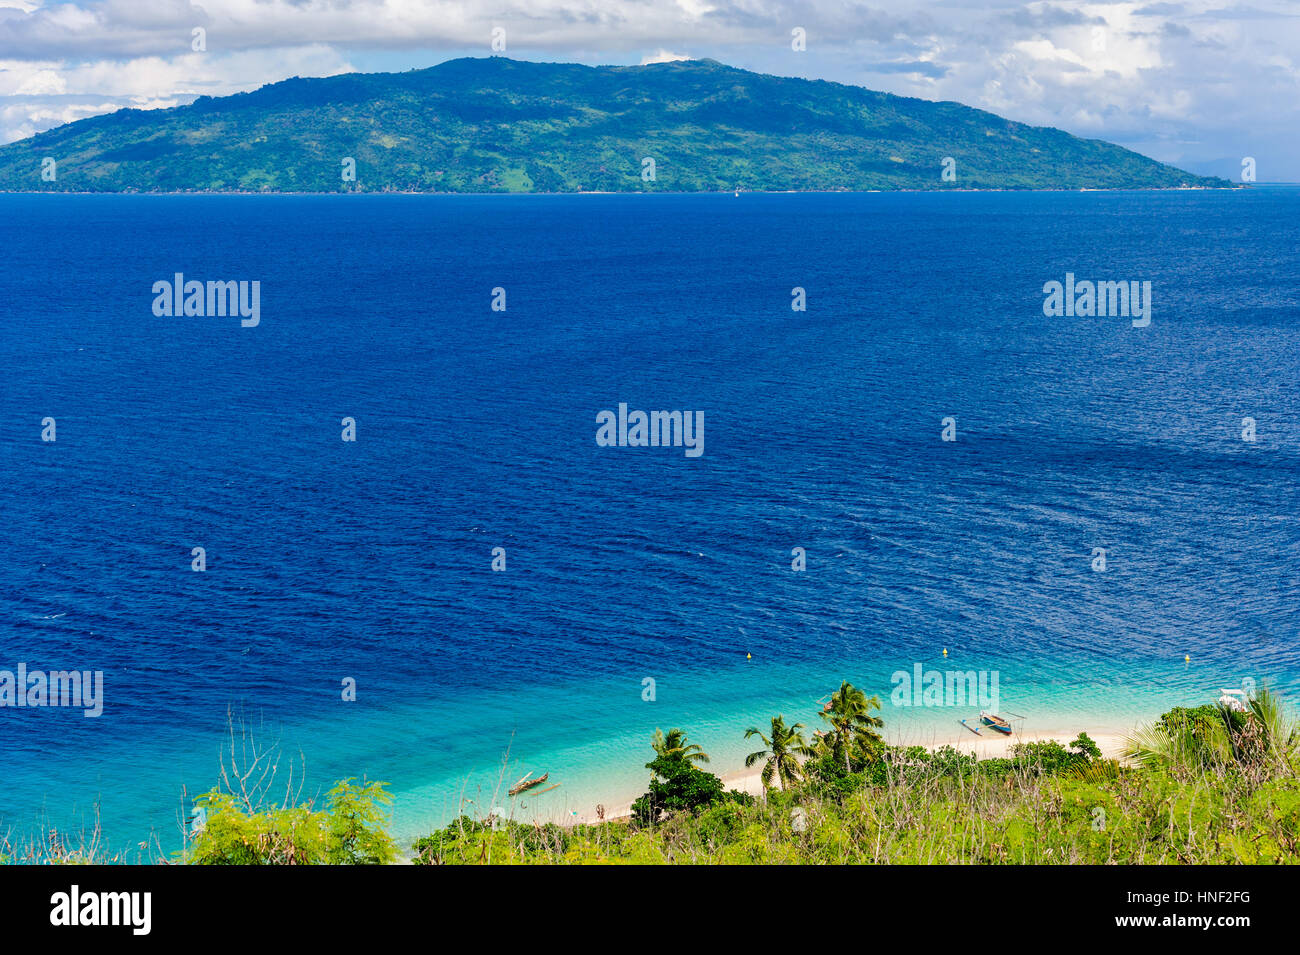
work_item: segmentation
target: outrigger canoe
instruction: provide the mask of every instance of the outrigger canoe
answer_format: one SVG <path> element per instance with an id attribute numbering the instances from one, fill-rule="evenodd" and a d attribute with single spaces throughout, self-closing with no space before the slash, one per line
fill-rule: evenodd
<path id="1" fill-rule="evenodd" d="M 978 718 L 979 723 L 1003 735 L 1011 736 L 1013 732 L 1013 728 L 1010 722 L 1001 716 L 981 711 Z M 960 724 L 975 735 L 982 735 L 980 728 L 975 723 L 975 717 L 959 720 Z M 1025 719 L 1024 715 L 1004 710 L 1010 716 L 1018 720 Z"/>
<path id="2" fill-rule="evenodd" d="M 980 719 L 983 724 L 988 726 L 992 729 L 1005 735 L 1011 735 L 1012 731 L 1012 727 L 1008 721 L 997 715 L 981 712 Z"/>
<path id="3" fill-rule="evenodd" d="M 524 777 L 508 790 L 509 795 L 513 796 L 542 784 L 547 780 L 549 773 L 546 773 L 537 778 L 529 778 L 530 774 Z"/>

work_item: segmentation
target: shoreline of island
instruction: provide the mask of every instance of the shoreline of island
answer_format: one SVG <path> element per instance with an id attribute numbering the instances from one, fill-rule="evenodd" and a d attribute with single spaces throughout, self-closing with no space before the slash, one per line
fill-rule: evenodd
<path id="1" fill-rule="evenodd" d="M 345 197 L 373 196 L 488 197 L 673 196 L 710 196 L 725 197 L 733 193 L 732 189 L 683 191 L 618 191 L 602 190 L 563 192 L 479 192 L 400 190 L 326 191 L 186 190 L 0 190 L 0 195 L 17 196 L 131 196 L 318 197 L 332 196 Z M 1164 186 L 1043 188 L 972 188 L 928 189 L 902 188 L 898 189 L 790 190 L 740 190 L 741 195 L 775 196 L 780 195 L 821 195 L 825 196 L 907 194 L 921 195 L 1019 193 L 1032 194 L 1087 193 L 1118 193 L 1127 194 L 1144 192 L 1165 193 L 1213 191 L 1247 191 L 1260 186 L 1300 186 L 1300 183 L 1229 183 L 1223 186 L 1193 185 Z"/>
<path id="2" fill-rule="evenodd" d="M 1111 724 L 1095 728 L 1069 729 L 1054 728 L 1005 736 L 986 733 L 937 737 L 933 733 L 927 741 L 903 739 L 888 741 L 892 747 L 920 746 L 931 752 L 948 747 L 981 760 L 1011 756 L 1012 748 L 1020 744 L 1054 742 L 1067 746 L 1082 733 L 1086 733 L 1098 747 L 1103 758 L 1120 760 L 1127 738 L 1142 725 L 1154 717 L 1138 717 L 1132 721 L 1128 729 L 1120 729 Z M 586 807 L 584 811 L 569 810 L 565 816 L 549 820 L 564 826 L 590 825 L 602 822 L 626 822 L 632 817 L 632 800 L 621 797 L 608 803 L 597 803 Z M 766 793 L 761 777 L 762 768 L 730 768 L 716 773 L 714 764 L 701 767 L 719 776 L 727 790 L 733 790 L 761 799 Z"/>

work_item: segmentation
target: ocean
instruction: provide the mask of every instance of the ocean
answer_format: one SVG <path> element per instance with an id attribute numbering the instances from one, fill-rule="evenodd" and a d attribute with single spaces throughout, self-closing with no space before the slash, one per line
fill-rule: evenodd
<path id="1" fill-rule="evenodd" d="M 1251 681 L 1300 690 L 1300 429 L 1300 188 L 1224 192 L 493 196 L 0 196 L 0 507 L 0 669 L 103 671 L 102 715 L 55 707 L 0 707 L 0 833 L 15 843 L 46 825 L 74 833 L 100 822 L 108 846 L 135 858 L 142 842 L 174 851 L 191 797 L 216 785 L 231 712 L 299 767 L 292 791 L 312 799 L 343 776 L 386 781 L 395 795 L 393 831 L 406 842 L 457 816 L 506 804 L 500 783 L 545 771 L 560 788 L 513 802 L 517 817 L 584 818 L 644 791 L 653 728 L 683 726 L 722 772 L 741 767 L 747 728 L 780 713 L 815 729 L 820 701 L 845 678 L 879 696 L 889 737 L 921 743 L 957 735 L 978 705 L 896 706 L 892 674 L 917 667 L 996 674 L 1002 708 L 1023 715 L 1023 731 L 1116 730 Z M 1073 280 L 1150 282 L 1150 319 L 1044 314 L 1045 285 Z M 697 412 L 702 449 L 598 445 L 597 414 L 627 410 Z M 185 280 L 258 283 L 258 316 L 157 314 L 155 286 Z"/>

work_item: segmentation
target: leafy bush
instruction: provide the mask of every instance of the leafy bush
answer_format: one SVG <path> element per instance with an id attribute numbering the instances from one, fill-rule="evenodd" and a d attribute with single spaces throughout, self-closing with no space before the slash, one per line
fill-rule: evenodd
<path id="1" fill-rule="evenodd" d="M 194 834 L 187 848 L 177 854 L 177 860 L 188 864 L 243 865 L 386 864 L 397 860 L 397 847 L 384 828 L 385 817 L 381 806 L 392 802 L 383 782 L 356 786 L 350 778 L 337 784 L 327 795 L 327 809 L 317 811 L 309 803 L 298 806 L 251 810 L 230 794 L 214 790 L 196 799 L 196 806 L 206 814 L 204 825 Z"/>
<path id="2" fill-rule="evenodd" d="M 726 791 L 721 779 L 692 765 L 689 760 L 676 753 L 666 756 L 658 756 L 646 766 L 654 772 L 647 792 L 632 804 L 632 816 L 637 826 L 646 827 L 656 825 L 665 815 L 681 812 L 693 813 L 726 800 L 743 803 L 753 799 L 746 794 Z"/>

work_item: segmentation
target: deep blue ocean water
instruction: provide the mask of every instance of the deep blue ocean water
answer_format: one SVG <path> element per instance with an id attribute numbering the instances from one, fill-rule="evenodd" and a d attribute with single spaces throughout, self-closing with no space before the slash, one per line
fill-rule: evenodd
<path id="1" fill-rule="evenodd" d="M 498 776 L 549 771 L 562 788 L 516 808 L 556 816 L 628 800 L 644 787 L 653 727 L 684 726 L 724 770 L 740 767 L 746 727 L 779 712 L 815 725 L 816 701 L 846 677 L 885 699 L 886 728 L 897 738 L 941 739 L 973 712 L 890 706 L 891 672 L 923 666 L 999 671 L 1002 703 L 1027 715 L 1025 730 L 1122 729 L 1171 705 L 1203 703 L 1246 678 L 1300 690 L 1300 429 L 1300 189 L 1221 193 L 487 197 L 0 196 L 0 668 L 99 669 L 106 675 L 103 717 L 53 709 L 0 709 L 0 833 L 87 824 L 97 800 L 109 843 L 129 851 L 151 833 L 174 849 L 183 793 L 212 787 L 230 706 L 305 759 L 310 795 L 344 775 L 386 780 L 397 794 L 395 828 L 404 839 L 490 801 Z M 1069 272 L 1088 279 L 1152 281 L 1152 324 L 1139 330 L 1124 318 L 1044 318 L 1042 285 Z M 227 317 L 155 317 L 152 285 L 179 272 L 192 279 L 260 281 L 262 322 L 253 329 Z M 644 410 L 703 410 L 705 450 L 597 447 L 595 413 L 622 403 Z M 807 548 L 807 572 L 790 570 L 793 546 Z M 807 312 L 790 310 L 792 287 L 807 289 Z M 356 418 L 358 441 L 340 440 L 342 417 Z M 940 441 L 943 417 L 957 418 L 958 440 Z M 207 548 L 207 572 L 190 570 L 194 546 Z M 57 441 L 40 440 L 45 416 L 57 419 Z M 1242 418 L 1257 420 L 1257 441 L 1242 441 Z M 507 571 L 490 570 L 496 546 L 507 549 Z M 493 288 L 506 289 L 506 312 L 491 311 Z M 1107 549 L 1106 572 L 1091 569 L 1095 547 Z M 347 677 L 358 681 L 355 703 L 340 698 Z"/>

